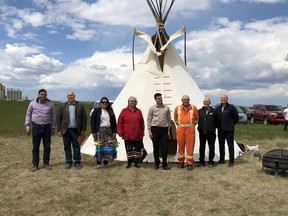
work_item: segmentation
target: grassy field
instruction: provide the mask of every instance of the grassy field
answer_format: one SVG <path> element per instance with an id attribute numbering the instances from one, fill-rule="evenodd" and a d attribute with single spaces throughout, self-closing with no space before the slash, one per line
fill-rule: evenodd
<path id="1" fill-rule="evenodd" d="M 4 101 L 0 100 L 0 123 L 1 121 L 0 134 L 1 136 L 10 137 L 19 136 L 24 135 L 25 131 L 25 127 L 24 126 L 26 111 L 30 101 Z M 91 103 L 84 103 L 87 114 L 88 115 L 89 115 L 91 108 Z M 62 103 L 58 102 L 54 102 L 55 108 L 57 112 L 59 105 Z M 90 134 L 90 129 L 88 126 L 88 131 Z"/>
<path id="2" fill-rule="evenodd" d="M 55 135 L 52 139 L 51 163 L 53 167 L 52 171 L 41 169 L 35 172 L 30 172 L 31 160 L 31 137 L 24 136 L 24 118 L 28 102 L 11 102 L 3 104 L 0 100 L 0 120 L 1 124 L 0 135 L 1 160 L 0 167 L 0 194 L 0 215 L 81 215 L 158 215 L 162 216 L 175 215 L 243 215 L 276 215 L 288 215 L 287 183 L 288 173 L 280 173 L 278 177 L 274 177 L 274 172 L 270 170 L 263 172 L 261 162 L 253 156 L 253 151 L 247 152 L 242 156 L 236 159 L 236 164 L 233 168 L 229 168 L 225 165 L 219 165 L 213 168 L 203 167 L 195 167 L 192 172 L 177 169 L 175 162 L 170 164 L 172 171 L 154 170 L 152 164 L 143 164 L 140 169 L 132 168 L 128 170 L 125 167 L 126 163 L 117 161 L 109 165 L 108 169 L 96 169 L 94 157 L 83 155 L 83 167 L 80 171 L 74 168 L 65 170 L 63 144 L 61 139 Z M 282 132 L 282 126 L 255 124 L 237 125 L 235 139 L 246 145 L 259 145 L 260 152 L 264 153 L 275 148 L 287 148 L 288 133 Z M 86 110 L 89 111 L 89 103 Z"/>

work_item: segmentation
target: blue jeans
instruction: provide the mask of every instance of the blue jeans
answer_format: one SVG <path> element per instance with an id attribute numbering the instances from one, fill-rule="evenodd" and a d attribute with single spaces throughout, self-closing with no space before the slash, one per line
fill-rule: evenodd
<path id="1" fill-rule="evenodd" d="M 39 151 L 40 147 L 41 139 L 43 139 L 44 152 L 43 157 L 43 163 L 46 165 L 48 165 L 50 160 L 50 156 L 51 148 L 50 149 L 51 143 L 51 126 L 50 124 L 46 125 L 37 125 L 33 124 L 32 137 L 32 142 L 33 146 L 32 151 L 32 164 L 36 166 L 40 165 L 39 164 Z"/>
<path id="2" fill-rule="evenodd" d="M 81 164 L 81 157 L 80 150 L 80 146 L 77 139 L 79 138 L 78 130 L 73 128 L 74 129 L 69 128 L 71 129 L 67 129 L 66 133 L 63 135 L 64 149 L 65 153 L 66 163 L 72 163 L 72 159 L 71 142 L 73 147 L 74 164 Z"/>

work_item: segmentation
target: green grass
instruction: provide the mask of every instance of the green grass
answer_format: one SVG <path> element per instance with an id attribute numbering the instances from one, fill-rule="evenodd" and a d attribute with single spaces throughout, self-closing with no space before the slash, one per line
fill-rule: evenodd
<path id="1" fill-rule="evenodd" d="M 251 124 L 253 123 L 242 124 L 238 124 L 236 125 L 235 134 L 235 140 L 251 140 L 256 141 L 254 140 L 279 139 L 287 139 L 288 141 L 288 133 L 283 131 L 283 125 L 266 125 L 256 122 L 258 123 Z"/>
<path id="2" fill-rule="evenodd" d="M 24 127 L 26 111 L 30 102 L 31 101 L 8 101 L 0 100 L 0 134 L 1 136 L 10 137 L 25 135 L 25 125 Z M 89 121 L 89 115 L 91 108 L 90 109 L 91 103 L 86 102 L 88 103 L 84 103 L 85 108 L 87 113 L 88 119 Z M 57 111 L 61 103 L 59 102 L 54 102 L 55 107 L 56 111 Z M 88 135 L 90 132 L 90 126 L 88 126 L 87 129 Z"/>
<path id="3" fill-rule="evenodd" d="M 27 106 L 28 108 L 29 101 L 1 101 L 0 99 L 0 120 L 1 124 L 0 131 L 0 135 L 5 136 L 10 136 L 10 137 L 22 135 L 25 133 L 25 126 L 24 128 L 25 117 Z"/>

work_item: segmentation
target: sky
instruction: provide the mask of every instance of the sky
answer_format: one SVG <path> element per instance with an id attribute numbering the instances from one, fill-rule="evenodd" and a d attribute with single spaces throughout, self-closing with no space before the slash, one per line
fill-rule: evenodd
<path id="1" fill-rule="evenodd" d="M 22 90 L 22 94 L 30 99 L 37 97 L 38 90 L 45 87 L 49 98 L 53 100 L 66 100 L 66 92 L 70 90 L 74 91 L 78 100 L 83 101 L 98 101 L 103 95 L 114 101 L 133 72 L 132 57 L 132 41 L 134 28 L 152 36 L 156 30 L 154 18 L 145 0 L 8 0 L 0 0 L 0 82 L 8 88 L 18 89 Z M 170 36 L 182 27 L 186 25 L 187 35 L 187 66 L 192 77 L 198 85 L 205 97 L 210 97 L 213 104 L 219 103 L 219 95 L 224 93 L 228 94 L 230 103 L 251 106 L 256 103 L 266 103 L 287 106 L 288 99 L 288 0 L 176 0 L 169 14 L 165 27 Z M 135 44 L 135 62 L 139 61 L 147 45 L 142 39 L 136 37 Z M 183 58 L 183 37 L 173 42 L 179 53 Z"/>

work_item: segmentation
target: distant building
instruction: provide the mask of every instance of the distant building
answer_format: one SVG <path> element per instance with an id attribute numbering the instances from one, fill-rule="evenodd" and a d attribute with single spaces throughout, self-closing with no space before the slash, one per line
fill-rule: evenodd
<path id="1" fill-rule="evenodd" d="M 4 85 L 0 83 L 0 100 L 4 100 L 5 98 L 5 86 Z"/>
<path id="2" fill-rule="evenodd" d="M 20 89 L 15 90 L 17 89 L 8 88 L 7 91 L 7 100 L 22 100 L 22 91 L 18 90 Z"/>
<path id="3" fill-rule="evenodd" d="M 22 100 L 25 101 L 26 100 L 27 102 L 28 98 L 28 95 L 24 96 L 23 95 Z"/>

